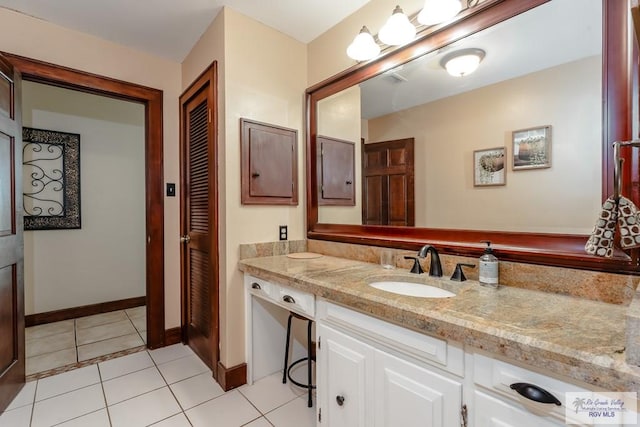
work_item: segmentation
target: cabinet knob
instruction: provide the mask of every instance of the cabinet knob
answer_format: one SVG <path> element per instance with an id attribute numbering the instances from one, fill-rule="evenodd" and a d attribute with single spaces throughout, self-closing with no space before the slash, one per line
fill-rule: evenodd
<path id="1" fill-rule="evenodd" d="M 252 289 L 260 290 L 261 288 L 261 286 L 257 283 L 253 282 L 255 283 L 252 283 L 251 288 L 252 286 Z"/>
<path id="2" fill-rule="evenodd" d="M 339 406 L 343 406 L 345 400 L 344 396 L 340 395 L 339 395 L 337 396 L 336 397 L 336 401 L 338 405 Z"/>
<path id="3" fill-rule="evenodd" d="M 553 395 L 544 389 L 535 385 L 527 383 L 514 383 L 510 385 L 510 388 L 514 390 L 522 396 L 533 401 L 546 404 L 554 404 L 561 407 L 561 402 Z"/>
<path id="4" fill-rule="evenodd" d="M 283 296 L 283 302 L 294 304 L 295 303 L 295 299 L 292 297 L 288 295 Z"/>
<path id="5" fill-rule="evenodd" d="M 251 178 L 256 178 L 260 177 L 260 173 L 258 172 L 253 172 L 251 176 L 253 177 Z"/>
<path id="6" fill-rule="evenodd" d="M 351 180 L 347 180 L 346 183 L 346 185 L 351 185 L 352 183 L 352 181 Z"/>

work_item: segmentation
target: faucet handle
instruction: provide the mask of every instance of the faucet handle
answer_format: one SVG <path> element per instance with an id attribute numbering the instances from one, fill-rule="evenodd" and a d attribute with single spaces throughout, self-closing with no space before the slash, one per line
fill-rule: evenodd
<path id="1" fill-rule="evenodd" d="M 457 263 L 453 274 L 450 280 L 463 282 L 467 280 L 463 272 L 462 267 L 466 267 L 475 268 L 474 264 L 461 263 Z"/>
<path id="2" fill-rule="evenodd" d="M 415 256 L 404 256 L 404 259 L 410 259 L 414 260 L 414 262 L 413 266 L 410 271 L 412 273 L 417 274 L 421 274 L 425 273 L 419 261 L 419 257 Z"/>

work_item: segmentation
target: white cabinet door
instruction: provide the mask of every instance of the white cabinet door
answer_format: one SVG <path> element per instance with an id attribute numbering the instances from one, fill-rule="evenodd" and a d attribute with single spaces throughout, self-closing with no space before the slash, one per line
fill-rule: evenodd
<path id="1" fill-rule="evenodd" d="M 320 416 L 320 425 L 335 427 L 371 427 L 373 423 L 373 386 L 374 348 L 364 343 L 319 322 L 317 328 L 317 333 L 320 344 L 320 348 L 317 353 L 318 373 L 317 385 Z"/>
<path id="2" fill-rule="evenodd" d="M 441 427 L 460 426 L 462 390 L 462 384 L 441 375 L 382 351 L 376 351 L 375 360 L 375 427 Z"/>
<path id="3" fill-rule="evenodd" d="M 474 422 L 474 427 L 555 427 L 564 426 L 564 423 L 560 424 L 547 417 L 540 416 L 516 407 L 502 400 L 479 391 L 475 391 L 474 396 L 474 404 L 472 409 Z"/>

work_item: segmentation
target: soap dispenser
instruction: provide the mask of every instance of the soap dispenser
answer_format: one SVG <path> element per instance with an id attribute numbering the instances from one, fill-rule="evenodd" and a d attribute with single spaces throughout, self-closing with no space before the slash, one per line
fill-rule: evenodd
<path id="1" fill-rule="evenodd" d="M 480 242 L 488 244 L 479 260 L 479 282 L 483 285 L 494 287 L 498 287 L 499 279 L 499 263 L 497 257 L 493 253 L 490 241 L 482 241 Z"/>

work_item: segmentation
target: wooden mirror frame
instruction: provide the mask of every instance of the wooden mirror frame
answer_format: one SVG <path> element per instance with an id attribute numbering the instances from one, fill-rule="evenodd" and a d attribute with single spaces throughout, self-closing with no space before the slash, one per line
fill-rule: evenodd
<path id="1" fill-rule="evenodd" d="M 307 239 L 313 239 L 415 250 L 428 243 L 437 247 L 440 253 L 476 257 L 480 256 L 483 247 L 479 240 L 492 240 L 497 256 L 502 260 L 640 275 L 638 249 L 626 253 L 618 250 L 610 260 L 585 254 L 584 247 L 588 236 L 584 235 L 495 231 L 331 224 L 318 223 L 318 199 L 316 153 L 316 139 L 318 134 L 317 105 L 318 101 L 435 49 L 458 40 L 545 3 L 551 0 L 489 0 L 461 12 L 452 23 L 430 27 L 415 41 L 368 62 L 357 65 L 311 87 L 306 90 L 307 190 Z M 632 36 L 631 1 L 603 1 L 603 86 L 602 163 L 602 199 L 613 193 L 613 142 L 632 139 L 638 115 L 637 97 L 637 42 Z M 636 204 L 640 199 L 640 171 L 638 158 L 633 159 L 631 150 L 626 150 L 623 175 L 623 194 L 629 195 Z M 336 54 L 343 54 L 337 48 Z"/>

